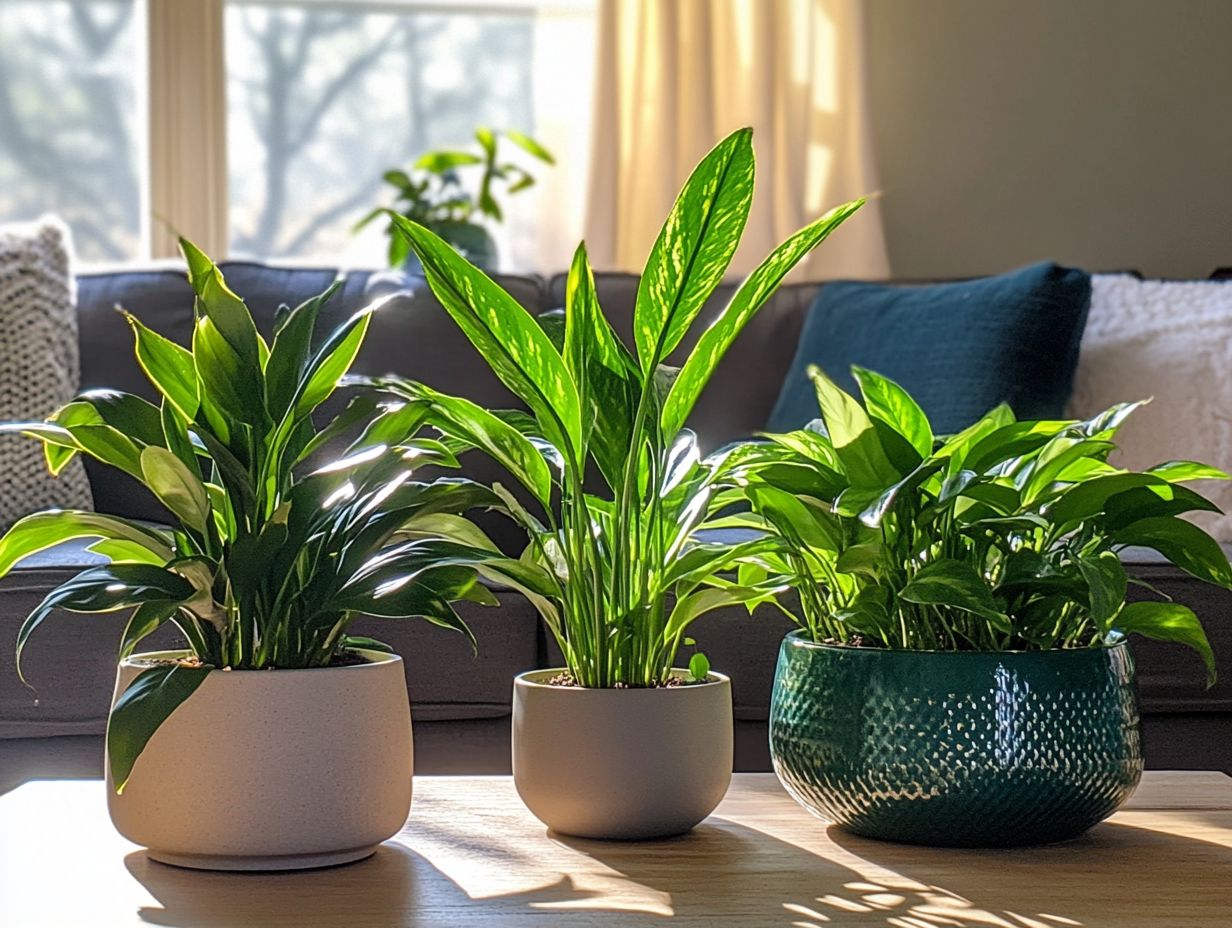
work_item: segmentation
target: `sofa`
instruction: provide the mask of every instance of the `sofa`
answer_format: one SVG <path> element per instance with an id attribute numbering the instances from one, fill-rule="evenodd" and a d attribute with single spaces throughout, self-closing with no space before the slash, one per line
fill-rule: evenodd
<path id="1" fill-rule="evenodd" d="M 20 622 L 48 590 L 98 558 L 73 543 L 31 557 L 0 583 L 0 792 L 29 777 L 100 775 L 101 741 L 113 683 L 114 656 L 125 616 L 60 614 L 47 621 L 27 645 L 24 667 L 34 691 L 21 685 L 14 670 L 13 645 Z M 415 728 L 416 770 L 425 773 L 508 773 L 511 679 L 520 671 L 555 664 L 558 655 L 531 607 L 512 594 L 498 590 L 499 608 L 462 604 L 462 612 L 479 640 L 476 655 L 462 638 L 418 620 L 362 619 L 355 631 L 389 642 L 405 659 Z M 1135 640 L 1148 767 L 1232 770 L 1232 593 L 1202 585 L 1147 551 L 1128 551 L 1124 558 L 1131 575 L 1196 610 L 1206 623 L 1226 675 L 1207 690 L 1199 658 L 1181 646 Z M 354 369 L 360 374 L 404 374 L 491 407 L 513 407 L 516 403 L 447 316 L 422 279 L 383 272 L 351 272 L 324 315 L 322 330 L 375 299 L 384 299 Z M 148 325 L 181 342 L 188 341 L 193 320 L 192 297 L 181 270 L 169 265 L 82 275 L 77 279 L 82 389 L 108 387 L 153 396 L 133 358 L 130 329 L 114 308 L 121 305 Z M 725 357 L 689 423 L 708 450 L 762 429 L 778 393 L 817 283 L 783 286 Z M 693 634 L 716 668 L 732 676 L 736 734 L 736 770 L 768 770 L 767 715 L 777 647 L 790 624 L 776 611 L 765 607 L 750 617 L 741 609 L 714 612 L 695 623 Z M 337 271 L 230 261 L 222 266 L 230 285 L 245 298 L 267 335 L 281 303 L 295 304 L 324 290 Z M 130 478 L 86 461 L 97 510 L 157 522 L 165 516 L 156 501 Z M 629 338 L 638 279 L 630 274 L 599 274 L 596 282 L 601 303 L 620 335 Z M 501 275 L 497 281 L 531 312 L 548 312 L 563 305 L 564 274 L 547 278 Z M 502 546 L 518 545 L 512 525 L 494 520 L 486 526 Z M 702 317 L 717 315 L 733 288 L 725 284 L 711 297 Z M 480 480 L 497 475 L 483 460 L 472 460 L 467 470 Z M 174 645 L 174 632 L 163 630 L 150 645 Z M 1139 586 L 1134 596 L 1156 595 Z"/>

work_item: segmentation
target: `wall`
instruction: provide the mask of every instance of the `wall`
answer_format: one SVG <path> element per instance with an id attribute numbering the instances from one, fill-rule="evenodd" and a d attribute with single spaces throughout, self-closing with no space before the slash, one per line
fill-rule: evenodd
<path id="1" fill-rule="evenodd" d="M 1136 269 L 1153 276 L 1204 277 L 1217 265 L 1232 265 L 1232 3 L 1227 0 L 868 0 L 871 112 L 889 255 L 894 276 L 949 276 L 994 272 L 1047 257 L 1095 270 Z"/>

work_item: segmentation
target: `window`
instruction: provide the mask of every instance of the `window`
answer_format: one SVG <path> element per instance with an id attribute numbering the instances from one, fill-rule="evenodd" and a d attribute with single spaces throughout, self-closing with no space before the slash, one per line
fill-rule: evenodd
<path id="1" fill-rule="evenodd" d="M 411 164 L 424 150 L 470 145 L 476 126 L 518 129 L 541 138 L 558 156 L 558 167 L 535 170 L 541 184 L 509 205 L 509 222 L 495 233 L 507 268 L 539 269 L 538 252 L 580 229 L 589 131 L 593 0 L 196 0 L 189 6 L 181 0 L 2 0 L 0 12 L 0 221 L 58 211 L 73 227 L 80 259 L 98 261 L 167 255 L 178 231 L 196 238 L 217 255 L 378 266 L 385 250 L 379 223 L 354 236 L 350 228 L 371 207 L 391 202 L 382 172 Z M 568 252 L 556 250 L 551 267 L 565 262 Z"/>
<path id="2" fill-rule="evenodd" d="M 110 261 L 139 257 L 143 251 L 142 221 L 143 177 L 138 107 L 139 89 L 145 78 L 137 0 L 3 0 L 0 4 L 0 219 L 30 219 L 48 211 L 61 215 L 73 229 L 78 257 L 90 261 Z"/>

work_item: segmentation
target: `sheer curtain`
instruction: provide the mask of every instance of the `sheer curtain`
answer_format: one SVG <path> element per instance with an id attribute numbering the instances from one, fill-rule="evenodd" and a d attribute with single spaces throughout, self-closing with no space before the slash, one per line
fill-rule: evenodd
<path id="1" fill-rule="evenodd" d="M 749 271 L 778 242 L 838 202 L 876 191 L 865 99 L 863 0 L 599 0 L 598 51 L 586 236 L 593 265 L 601 269 L 639 270 L 687 173 L 718 139 L 742 125 L 752 125 L 758 162 L 757 185 L 751 216 L 732 271 Z M 878 202 L 874 199 L 795 272 L 802 279 L 887 276 L 888 268 Z"/>

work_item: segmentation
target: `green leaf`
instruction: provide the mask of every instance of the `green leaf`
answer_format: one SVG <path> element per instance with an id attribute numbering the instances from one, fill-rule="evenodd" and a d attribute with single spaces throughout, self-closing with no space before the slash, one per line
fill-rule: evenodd
<path id="1" fill-rule="evenodd" d="M 562 358 L 540 326 L 528 312 L 484 274 L 460 257 L 451 247 L 428 229 L 394 214 L 390 220 L 409 241 L 419 257 L 432 290 L 499 379 L 532 410 L 545 432 L 544 437 L 581 465 L 582 434 L 581 411 L 577 390 Z"/>
<path id="2" fill-rule="evenodd" d="M 439 174 L 460 167 L 481 164 L 484 159 L 472 153 L 460 151 L 436 151 L 426 153 L 414 163 L 414 168 Z M 404 187 L 410 186 L 410 180 L 403 172 L 396 172 L 406 179 L 399 184 Z M 391 183 L 398 184 L 400 179 L 391 179 L 392 172 L 387 172 L 385 179 Z"/>
<path id="3" fill-rule="evenodd" d="M 503 134 L 513 143 L 538 159 L 548 164 L 555 164 L 555 158 L 545 147 L 530 137 L 518 131 L 508 130 Z"/>
<path id="4" fill-rule="evenodd" d="M 1211 479 L 1224 480 L 1228 479 L 1228 474 L 1222 470 L 1202 463 L 1182 460 L 1174 460 L 1149 468 L 1146 473 L 1161 477 L 1170 482 L 1179 482 L 1203 479 Z"/>
<path id="5" fill-rule="evenodd" d="M 1127 604 L 1114 621 L 1115 628 L 1127 633 L 1135 633 L 1158 640 L 1181 643 L 1196 651 L 1202 658 L 1207 670 L 1207 686 L 1213 685 L 1216 679 L 1216 667 L 1215 656 L 1208 639 L 1196 614 L 1189 608 L 1175 603 L 1165 602 L 1146 601 Z"/>
<path id="6" fill-rule="evenodd" d="M 268 351 L 257 331 L 250 312 L 244 302 L 228 288 L 220 270 L 200 249 L 186 239 L 180 237 L 179 244 L 188 266 L 189 281 L 197 296 L 199 306 L 247 369 L 260 371 Z"/>
<path id="7" fill-rule="evenodd" d="M 566 288 L 566 305 L 563 355 L 568 372 L 576 385 L 583 410 L 583 447 L 591 453 L 610 488 L 619 485 L 632 441 L 631 434 L 635 417 L 637 372 L 635 363 L 601 312 L 596 295 L 593 274 L 589 265 L 584 245 L 579 245 L 570 268 Z"/>
<path id="8" fill-rule="evenodd" d="M 1008 620 L 997 604 L 987 584 L 970 564 L 956 559 L 935 560 L 921 568 L 898 593 L 899 598 L 917 604 L 949 607 L 982 616 L 1004 630 L 1009 628 Z"/>
<path id="9" fill-rule="evenodd" d="M 247 360 L 235 351 L 228 341 L 218 330 L 211 317 L 202 315 L 195 326 L 192 353 L 195 366 L 200 400 L 212 402 L 224 416 L 250 425 L 261 426 L 266 417 L 264 402 L 265 389 L 261 369 L 254 360 Z"/>
<path id="10" fill-rule="evenodd" d="M 945 440 L 940 448 L 935 453 L 936 457 L 949 459 L 949 471 L 954 472 L 964 469 L 971 469 L 967 462 L 967 457 L 973 447 L 984 437 L 997 429 L 1015 421 L 1013 413 L 1007 405 L 1002 403 L 971 425 Z"/>
<path id="11" fill-rule="evenodd" d="M 859 488 L 888 488 L 903 476 L 892 465 L 886 455 L 871 419 L 857 401 L 839 387 L 817 367 L 811 365 L 808 372 L 814 383 L 826 430 L 847 476 L 852 485 Z"/>
<path id="12" fill-rule="evenodd" d="M 125 627 L 118 656 L 121 661 L 130 656 L 141 641 L 160 627 L 178 611 L 179 606 L 173 603 L 159 602 L 146 602 L 136 607 Z"/>
<path id="13" fill-rule="evenodd" d="M 265 369 L 265 393 L 267 406 L 272 418 L 280 421 L 290 408 L 306 372 L 315 326 L 321 310 L 341 287 L 344 281 L 337 279 L 323 293 L 304 302 L 293 310 L 278 329 Z"/>
<path id="14" fill-rule="evenodd" d="M 348 649 L 360 649 L 378 651 L 384 653 L 395 653 L 392 647 L 388 644 L 372 638 L 364 636 L 355 636 L 347 635 L 342 638 L 342 647 Z"/>
<path id="15" fill-rule="evenodd" d="M 1177 518 L 1164 516 L 1140 519 L 1114 532 L 1113 539 L 1119 545 L 1141 546 L 1154 549 L 1177 566 L 1196 577 L 1226 588 L 1232 587 L 1232 567 L 1219 544 L 1210 535 L 1194 524 Z"/>
<path id="16" fill-rule="evenodd" d="M 140 464 L 144 483 L 167 508 L 188 527 L 203 535 L 207 533 L 211 518 L 211 507 L 204 487 L 196 475 L 174 454 L 162 447 L 148 446 L 140 453 Z"/>
<path id="17" fill-rule="evenodd" d="M 1107 628 L 1109 622 L 1121 609 L 1124 604 L 1127 587 L 1127 576 L 1119 558 L 1114 552 L 1105 550 L 1094 557 L 1077 557 L 1077 564 L 1089 591 L 1089 604 L 1092 616 L 1100 628 Z"/>
<path id="18" fill-rule="evenodd" d="M 696 652 L 691 656 L 688 667 L 690 678 L 695 681 L 706 681 L 710 672 L 710 663 L 706 655 L 701 652 Z"/>
<path id="19" fill-rule="evenodd" d="M 146 602 L 181 603 L 192 597 L 194 589 L 187 581 L 163 568 L 145 564 L 117 564 L 88 569 L 53 589 L 27 617 L 19 629 L 16 641 L 16 660 L 20 679 L 25 679 L 21 672 L 21 656 L 30 634 L 57 608 L 86 613 L 102 613 L 139 605 Z"/>
<path id="20" fill-rule="evenodd" d="M 176 409 L 186 421 L 193 421 L 196 417 L 198 406 L 197 376 L 192 355 L 187 349 L 169 340 L 143 325 L 136 317 L 126 312 L 125 317 L 134 331 L 137 360 L 151 383 Z"/>
<path id="21" fill-rule="evenodd" d="M 1160 477 L 1142 473 L 1119 473 L 1096 477 L 1073 486 L 1045 510 L 1044 514 L 1056 525 L 1065 525 L 1089 519 L 1104 511 L 1107 503 L 1115 495 L 1140 487 L 1164 486 L 1168 483 Z"/>
<path id="22" fill-rule="evenodd" d="M 93 538 L 130 541 L 142 545 L 164 561 L 170 560 L 174 555 L 167 536 L 159 531 L 119 517 L 93 512 L 67 511 L 48 511 L 33 514 L 20 519 L 0 539 L 0 577 L 7 575 L 19 562 L 28 556 L 74 539 Z"/>
<path id="23" fill-rule="evenodd" d="M 468 400 L 441 394 L 424 387 L 419 387 L 419 392 L 430 404 L 429 420 L 449 436 L 460 439 L 488 454 L 529 490 L 546 506 L 550 501 L 552 482 L 550 470 L 541 452 L 517 429 L 489 411 Z"/>
<path id="24" fill-rule="evenodd" d="M 791 494 L 771 487 L 754 485 L 748 489 L 748 495 L 756 510 L 765 517 L 786 537 L 796 545 L 820 551 L 840 552 L 843 542 L 843 535 L 837 519 L 815 507 L 807 505 Z"/>
<path id="25" fill-rule="evenodd" d="M 682 189 L 650 253 L 639 283 L 634 312 L 634 339 L 643 374 L 648 376 L 675 348 L 727 270 L 743 230 L 752 200 L 754 161 L 750 129 L 741 129 L 724 139 L 697 166 Z"/>
<path id="26" fill-rule="evenodd" d="M 904 439 L 921 459 L 931 455 L 933 443 L 933 433 L 927 417 L 919 405 L 900 385 L 889 379 L 856 365 L 852 371 L 860 387 L 866 410 L 873 421 L 884 423 L 895 434 Z"/>
<path id="27" fill-rule="evenodd" d="M 367 333 L 373 312 L 379 308 L 379 303 L 358 311 L 332 333 L 309 363 L 295 396 L 292 418 L 298 419 L 311 413 L 335 391 L 357 356 Z"/>
<path id="28" fill-rule="evenodd" d="M 665 434 L 673 435 L 683 426 L 714 371 L 736 338 L 777 289 L 784 277 L 813 249 L 866 202 L 860 199 L 835 208 L 779 245 L 763 262 L 746 277 L 716 321 L 702 333 L 673 384 L 663 408 L 662 427 Z"/>
<path id="29" fill-rule="evenodd" d="M 153 667 L 138 674 L 124 692 L 112 710 L 107 727 L 107 753 L 112 781 L 118 795 L 123 792 L 136 761 L 156 731 L 184 701 L 188 699 L 206 679 L 210 669 L 173 665 Z"/>

